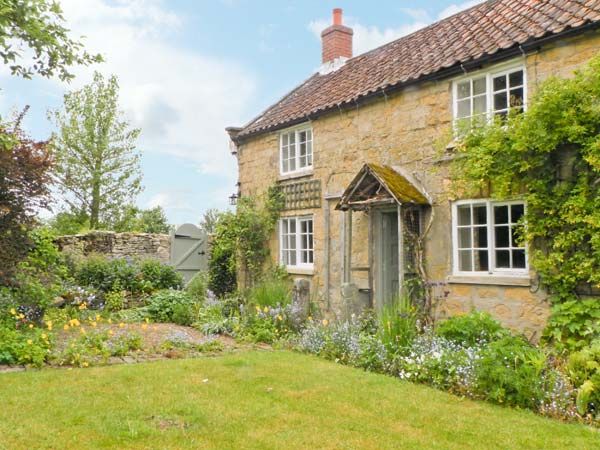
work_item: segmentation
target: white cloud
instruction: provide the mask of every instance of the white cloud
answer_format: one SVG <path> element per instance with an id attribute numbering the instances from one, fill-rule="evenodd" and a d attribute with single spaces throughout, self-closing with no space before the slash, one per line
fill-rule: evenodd
<path id="1" fill-rule="evenodd" d="M 397 27 L 390 27 L 382 29 L 376 26 L 368 26 L 361 23 L 356 19 L 352 17 L 345 18 L 345 24 L 353 29 L 354 33 L 353 40 L 354 54 L 358 55 L 418 30 L 437 20 L 440 20 L 481 2 L 484 0 L 471 0 L 458 4 L 451 4 L 443 10 L 436 16 L 432 16 L 426 10 L 418 8 L 401 8 L 400 10 L 412 19 L 411 23 L 401 25 Z M 332 23 L 330 19 L 319 19 L 311 21 L 308 25 L 308 29 L 320 40 L 320 36 L 322 31 Z"/>
<path id="2" fill-rule="evenodd" d="M 233 180 L 236 176 L 235 161 L 228 153 L 227 137 L 224 130 L 225 126 L 242 123 L 244 109 L 255 89 L 253 76 L 235 62 L 207 56 L 175 45 L 170 40 L 178 34 L 183 23 L 183 19 L 167 9 L 165 3 L 159 0 L 85 0 L 62 0 L 66 18 L 75 36 L 84 34 L 86 47 L 91 52 L 101 52 L 107 61 L 103 64 L 76 70 L 77 77 L 71 89 L 90 81 L 93 70 L 99 70 L 106 74 L 117 74 L 120 84 L 120 103 L 134 126 L 143 128 L 139 148 L 187 159 L 203 172 L 222 174 Z"/>

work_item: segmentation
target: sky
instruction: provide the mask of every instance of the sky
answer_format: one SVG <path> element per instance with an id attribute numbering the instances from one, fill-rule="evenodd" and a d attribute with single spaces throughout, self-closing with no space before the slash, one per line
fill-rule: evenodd
<path id="1" fill-rule="evenodd" d="M 354 29 L 354 55 L 360 54 L 480 2 L 476 0 L 365 1 L 359 0 L 60 0 L 71 35 L 82 40 L 89 52 L 102 54 L 106 62 L 88 67 L 73 68 L 76 78 L 69 83 L 37 77 L 32 80 L 25 80 L 11 76 L 5 67 L 0 67 L 0 115 L 5 118 L 29 104 L 30 110 L 22 126 L 34 139 L 48 139 L 54 127 L 47 119 L 47 111 L 60 108 L 64 94 L 91 81 L 95 69 L 106 75 L 115 74 L 120 81 L 120 107 L 133 127 L 142 128 L 137 147 L 141 150 L 144 191 L 137 198 L 137 205 L 143 208 L 162 206 L 172 224 L 197 223 L 208 208 L 228 208 L 228 197 L 236 191 L 237 167 L 235 158 L 231 156 L 225 127 L 243 125 L 317 70 L 321 54 L 320 31 L 331 23 L 331 11 L 336 6 L 344 9 L 344 23 Z"/>

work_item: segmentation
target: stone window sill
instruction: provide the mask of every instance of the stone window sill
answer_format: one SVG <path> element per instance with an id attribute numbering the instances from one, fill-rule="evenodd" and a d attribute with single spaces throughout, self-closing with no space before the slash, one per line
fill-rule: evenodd
<path id="1" fill-rule="evenodd" d="M 280 174 L 278 178 L 278 181 L 284 181 L 289 180 L 306 177 L 312 176 L 314 174 L 314 170 L 312 169 L 308 169 L 310 170 L 305 170 L 287 174 L 282 175 Z"/>
<path id="2" fill-rule="evenodd" d="M 447 277 L 447 282 L 451 284 L 472 284 L 487 285 L 510 286 L 522 286 L 526 287 L 531 285 L 531 280 L 529 276 L 503 276 L 491 275 L 487 276 L 483 275 L 465 276 L 457 276 L 453 275 Z"/>
<path id="3" fill-rule="evenodd" d="M 310 275 L 310 276 L 314 275 L 314 268 L 306 267 L 308 268 L 300 267 L 287 267 L 286 269 L 288 274 L 295 275 Z"/>

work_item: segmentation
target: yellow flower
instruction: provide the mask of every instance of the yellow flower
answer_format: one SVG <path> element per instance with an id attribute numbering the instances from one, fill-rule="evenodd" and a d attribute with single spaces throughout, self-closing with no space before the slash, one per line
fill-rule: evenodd
<path id="1" fill-rule="evenodd" d="M 23 315 L 22 313 L 17 316 L 19 319 L 24 319 L 25 315 L 24 317 L 24 313 Z"/>
<path id="2" fill-rule="evenodd" d="M 125 326 L 126 325 L 122 322 L 120 322 L 118 326 L 120 327 L 118 328 L 124 328 Z"/>
<path id="3" fill-rule="evenodd" d="M 277 315 L 277 320 L 282 321 L 283 319 L 281 315 Z"/>
<path id="4" fill-rule="evenodd" d="M 89 363 L 87 362 L 82 362 L 82 367 L 88 367 Z"/>
<path id="5" fill-rule="evenodd" d="M 101 316 L 98 314 L 96 314 L 95 319 L 96 317 L 96 321 L 101 321 Z"/>
<path id="6" fill-rule="evenodd" d="M 98 326 L 97 325 L 97 321 L 96 323 L 95 321 L 90 324 L 94 327 Z"/>
<path id="7" fill-rule="evenodd" d="M 108 334 L 112 336 L 114 334 L 113 330 L 109 330 L 108 333 Z"/>
<path id="8" fill-rule="evenodd" d="M 88 306 L 84 303 L 82 303 L 79 307 L 80 310 L 85 310 L 87 307 Z"/>
<path id="9" fill-rule="evenodd" d="M 146 318 L 144 319 L 146 323 L 149 323 L 150 322 L 149 318 Z"/>
<path id="10" fill-rule="evenodd" d="M 326 326 L 327 326 L 329 322 L 328 321 L 327 319 L 323 319 L 322 322 L 323 325 Z"/>
<path id="11" fill-rule="evenodd" d="M 141 328 L 145 330 L 146 328 L 147 330 L 148 326 L 147 324 L 143 324 L 142 323 Z"/>
<path id="12" fill-rule="evenodd" d="M 48 330 L 51 331 L 52 331 L 53 327 L 53 326 L 54 325 L 51 324 L 47 325 Z"/>
<path id="13" fill-rule="evenodd" d="M 259 306 L 257 304 L 255 307 L 258 313 L 259 312 L 261 311 L 261 310 Z"/>
<path id="14" fill-rule="evenodd" d="M 63 327 L 63 331 L 64 329 L 65 331 L 69 329 L 69 325 L 65 324 Z"/>
<path id="15" fill-rule="evenodd" d="M 308 321 L 312 322 L 313 318 L 312 320 L 312 316 L 308 316 L 307 320 L 308 318 Z"/>
<path id="16" fill-rule="evenodd" d="M 41 334 L 42 339 L 46 340 L 48 338 L 46 334 L 44 333 Z"/>
<path id="17" fill-rule="evenodd" d="M 28 339 L 27 342 L 28 345 L 32 345 L 33 343 L 34 342 L 30 339 Z"/>
<path id="18" fill-rule="evenodd" d="M 107 322 L 110 324 L 112 324 L 112 319 L 109 318 Z"/>
<path id="19" fill-rule="evenodd" d="M 86 331 L 84 327 L 81 327 L 80 330 L 81 333 L 84 334 L 86 333 Z"/>
<path id="20" fill-rule="evenodd" d="M 263 310 L 266 314 L 269 310 L 269 308 L 265 306 Z"/>
<path id="21" fill-rule="evenodd" d="M 32 324 L 30 324 L 27 326 L 31 329 L 35 326 Z"/>
<path id="22" fill-rule="evenodd" d="M 13 308 L 10 309 L 10 314 L 14 316 L 15 314 L 16 316 L 16 310 Z"/>

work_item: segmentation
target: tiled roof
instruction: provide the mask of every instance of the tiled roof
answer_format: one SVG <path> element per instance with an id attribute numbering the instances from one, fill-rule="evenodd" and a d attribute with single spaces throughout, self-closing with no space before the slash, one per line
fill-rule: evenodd
<path id="1" fill-rule="evenodd" d="M 452 69 L 515 49 L 564 32 L 579 29 L 590 24 L 600 24 L 600 0 L 489 0 L 373 50 L 350 59 L 340 69 L 325 75 L 315 74 L 242 128 L 235 130 L 240 138 L 293 124 L 324 111 L 348 106 L 375 92 L 396 88 L 405 84 L 448 72 Z"/>

